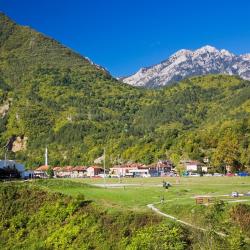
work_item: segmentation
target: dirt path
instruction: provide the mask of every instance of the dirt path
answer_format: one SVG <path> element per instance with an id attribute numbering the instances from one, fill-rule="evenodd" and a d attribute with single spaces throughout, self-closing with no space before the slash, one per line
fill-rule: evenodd
<path id="1" fill-rule="evenodd" d="M 168 218 L 180 223 L 189 227 L 191 227 L 198 230 L 206 232 L 208 231 L 207 229 L 199 227 L 189 223 L 182 220 L 180 220 L 173 216 L 162 212 L 157 208 L 153 205 L 155 204 L 149 204 L 146 206 L 156 213 L 160 215 Z M 223 236 L 221 237 L 226 237 L 226 235 L 220 232 L 214 232 L 218 235 Z"/>

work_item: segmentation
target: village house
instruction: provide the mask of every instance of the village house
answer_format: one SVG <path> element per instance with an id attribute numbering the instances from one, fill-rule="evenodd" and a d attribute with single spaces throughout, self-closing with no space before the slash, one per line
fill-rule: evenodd
<path id="1" fill-rule="evenodd" d="M 104 169 L 98 166 L 90 166 L 92 167 L 88 167 L 87 170 L 87 176 L 90 177 L 94 177 L 104 173 Z"/>
<path id="2" fill-rule="evenodd" d="M 173 170 L 174 168 L 172 162 L 168 160 L 161 160 L 156 163 L 155 163 L 148 165 L 149 170 L 149 174 L 152 176 L 162 176 L 170 174 Z"/>
<path id="3" fill-rule="evenodd" d="M 69 166 L 65 167 L 54 167 L 53 169 L 55 178 L 82 178 L 87 176 L 87 167 L 83 166 L 77 166 L 75 167 Z"/>
<path id="4" fill-rule="evenodd" d="M 68 166 L 64 167 L 55 167 L 53 168 L 54 176 L 57 178 L 71 178 L 71 176 L 73 171 L 73 167 L 71 166 Z"/>
<path id="5" fill-rule="evenodd" d="M 64 173 L 63 177 L 66 178 L 71 178 L 71 177 L 73 170 L 74 167 L 72 166 L 65 166 L 67 167 L 63 167 L 63 173 Z"/>
<path id="6" fill-rule="evenodd" d="M 41 166 L 34 170 L 34 178 L 48 178 L 49 176 L 48 177 L 47 171 L 49 170 L 49 166 L 48 165 L 44 165 L 42 166 Z"/>
<path id="7" fill-rule="evenodd" d="M 139 163 L 127 163 L 125 164 L 119 165 L 113 166 L 115 167 L 110 168 L 110 172 L 109 172 L 111 176 L 120 177 L 130 176 L 134 176 L 136 172 L 136 170 L 142 169 L 147 167 L 143 164 Z M 139 170 L 138 174 L 140 172 Z"/>
<path id="8" fill-rule="evenodd" d="M 110 167 L 110 172 L 108 173 L 112 176 L 110 177 L 122 177 L 126 176 L 127 173 L 129 173 L 129 169 L 130 169 L 128 166 L 124 165 L 117 165 L 115 166 L 111 168 Z"/>
<path id="9" fill-rule="evenodd" d="M 71 178 L 82 178 L 87 176 L 87 167 L 85 166 L 77 166 L 73 168 L 72 171 Z"/>
<path id="10" fill-rule="evenodd" d="M 186 161 L 181 161 L 181 164 L 183 164 L 187 172 L 207 172 L 208 169 L 207 168 L 204 164 L 198 161 L 190 160 L 184 160 Z"/>

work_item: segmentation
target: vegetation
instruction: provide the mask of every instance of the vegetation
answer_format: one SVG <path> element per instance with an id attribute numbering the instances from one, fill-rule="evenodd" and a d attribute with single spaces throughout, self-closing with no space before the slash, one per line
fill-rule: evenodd
<path id="1" fill-rule="evenodd" d="M 162 240 L 153 243 L 149 249 L 168 249 L 170 245 L 172 250 L 176 246 L 180 249 L 184 249 L 184 235 L 181 236 L 182 229 L 176 225 L 168 225 L 159 218 L 150 214 L 137 212 L 132 214 L 128 212 L 120 213 L 116 211 L 108 211 L 107 209 L 99 207 L 89 201 L 83 199 L 83 196 L 78 196 L 74 199 L 57 193 L 50 194 L 36 188 L 23 185 L 6 185 L 0 185 L 1 192 L 0 193 L 0 245 L 1 249 L 144 249 L 146 243 L 153 237 Z M 159 232 L 163 230 L 170 233 L 162 238 Z M 139 240 L 142 236 L 144 243 Z"/>
<path id="2" fill-rule="evenodd" d="M 225 182 L 219 176 L 214 185 L 204 188 L 204 184 L 194 179 L 182 179 L 180 184 L 174 185 L 167 191 L 151 184 L 160 182 L 158 178 L 144 180 L 140 179 L 126 180 L 131 183 L 138 182 L 140 187 L 129 187 L 118 189 L 106 189 L 95 187 L 85 183 L 67 180 L 41 180 L 33 182 L 0 183 L 0 249 L 125 249 L 129 250 L 133 249 L 198 249 L 248 249 L 249 245 L 247 241 L 249 237 L 249 203 L 234 205 L 219 201 L 210 206 L 194 205 L 194 200 L 189 196 L 210 190 L 211 194 L 219 181 L 222 185 L 222 190 L 217 192 L 221 193 L 237 187 L 239 191 L 249 189 L 248 177 L 244 185 L 238 178 L 231 180 L 232 184 L 228 184 L 228 178 L 224 177 Z M 165 207 L 171 204 L 175 205 L 169 214 L 180 216 L 180 205 L 183 205 L 181 220 L 186 220 L 189 213 L 195 213 L 196 220 L 192 221 L 193 224 L 199 223 L 197 218 L 202 218 L 201 223 L 209 230 L 205 232 L 186 227 L 155 215 L 148 210 L 145 205 L 149 202 L 156 202 L 155 195 L 158 201 L 164 192 L 166 203 L 159 205 L 165 211 Z M 218 236 L 215 231 L 226 233 L 227 237 Z M 205 185 L 209 182 L 204 176 Z M 142 197 L 138 199 L 133 202 L 134 197 Z M 146 185 L 150 183 L 150 189 Z M 129 199 L 130 203 L 126 205 Z M 193 204 L 190 212 L 191 204 Z"/>
<path id="3" fill-rule="evenodd" d="M 4 154 L 4 147 L 8 141 L 9 157 L 26 163 L 26 168 L 33 168 L 43 163 L 44 148 L 48 145 L 50 165 L 77 165 L 92 164 L 94 159 L 102 155 L 104 146 L 106 148 L 108 165 L 129 160 L 142 162 L 148 164 L 162 158 L 170 158 L 177 164 L 181 158 L 201 159 L 205 156 L 209 158 L 212 165 L 216 167 L 215 171 L 223 171 L 226 165 L 231 165 L 235 167 L 235 171 L 250 165 L 249 127 L 250 97 L 250 83 L 233 76 L 212 75 L 188 79 L 172 86 L 161 89 L 149 90 L 135 88 L 121 83 L 110 76 L 108 72 L 55 41 L 27 27 L 19 26 L 2 14 L 0 14 L 0 74 L 0 107 L 11 106 L 2 115 L 0 119 L 0 133 L 1 153 Z M 17 136 L 21 138 L 28 138 L 27 145 L 13 154 L 13 142 Z"/>

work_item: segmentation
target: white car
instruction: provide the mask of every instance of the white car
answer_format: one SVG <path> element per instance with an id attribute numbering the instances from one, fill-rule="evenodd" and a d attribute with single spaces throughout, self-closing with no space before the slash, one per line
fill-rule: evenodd
<path id="1" fill-rule="evenodd" d="M 189 173 L 189 175 L 187 176 L 194 177 L 200 177 L 200 174 L 196 173 Z"/>
<path id="2" fill-rule="evenodd" d="M 223 174 L 219 173 L 214 173 L 213 176 L 218 176 L 216 177 L 221 176 L 225 176 Z"/>
<path id="3" fill-rule="evenodd" d="M 231 193 L 231 196 L 234 197 L 238 197 L 239 195 L 239 193 L 234 191 L 234 192 Z"/>
<path id="4" fill-rule="evenodd" d="M 98 177 L 104 178 L 108 178 L 110 176 L 107 174 L 99 174 Z"/>

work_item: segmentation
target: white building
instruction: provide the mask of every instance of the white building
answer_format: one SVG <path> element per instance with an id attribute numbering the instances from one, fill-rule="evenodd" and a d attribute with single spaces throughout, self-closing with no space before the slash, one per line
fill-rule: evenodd
<path id="1" fill-rule="evenodd" d="M 137 177 L 148 177 L 150 176 L 149 171 L 149 169 L 132 169 L 130 170 L 129 171 L 129 172 L 132 176 Z"/>
<path id="2" fill-rule="evenodd" d="M 206 172 L 207 170 L 207 169 L 204 165 L 204 164 L 197 161 L 194 161 L 191 160 L 187 161 L 181 161 L 181 162 L 185 167 L 187 172 L 195 172 L 202 171 Z"/>
<path id="3" fill-rule="evenodd" d="M 87 170 L 87 176 L 90 177 L 94 177 L 99 175 L 100 174 L 104 173 L 104 172 L 103 168 L 96 166 L 90 166 L 92 167 L 88 167 Z"/>

